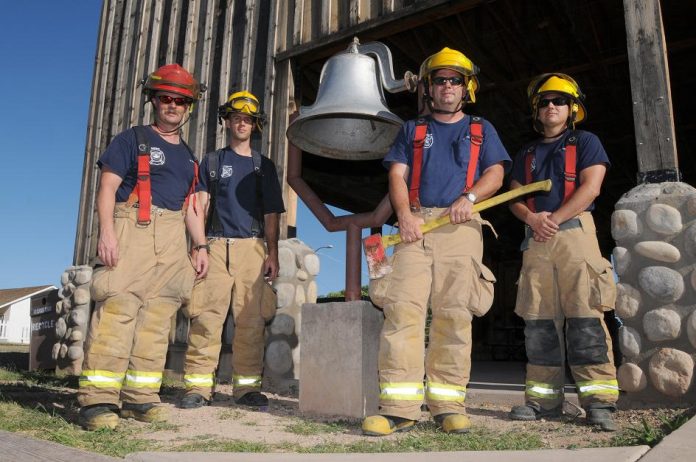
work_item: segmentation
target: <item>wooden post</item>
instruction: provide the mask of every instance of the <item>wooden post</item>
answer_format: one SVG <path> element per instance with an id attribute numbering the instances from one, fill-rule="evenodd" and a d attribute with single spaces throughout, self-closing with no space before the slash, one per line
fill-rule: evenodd
<path id="1" fill-rule="evenodd" d="M 675 139 L 675 133 L 664 30 L 662 22 L 659 0 L 624 0 L 624 6 L 631 87 L 638 162 L 638 183 L 649 183 L 680 180 Z"/>

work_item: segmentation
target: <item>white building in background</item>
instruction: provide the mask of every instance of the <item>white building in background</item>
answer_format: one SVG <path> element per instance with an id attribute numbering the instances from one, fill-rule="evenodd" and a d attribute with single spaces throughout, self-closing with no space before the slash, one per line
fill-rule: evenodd
<path id="1" fill-rule="evenodd" d="M 58 289 L 52 285 L 44 285 L 24 288 L 0 289 L 0 343 L 13 343 L 30 344 L 31 328 L 30 308 L 33 300 L 38 298 L 47 296 L 50 292 Z"/>

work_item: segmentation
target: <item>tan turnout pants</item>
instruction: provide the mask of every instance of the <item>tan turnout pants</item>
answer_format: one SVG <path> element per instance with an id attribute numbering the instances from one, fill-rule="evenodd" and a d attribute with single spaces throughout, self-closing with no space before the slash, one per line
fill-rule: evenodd
<path id="1" fill-rule="evenodd" d="M 81 406 L 97 404 L 119 404 L 119 400 L 136 404 L 160 402 L 158 394 L 165 362 L 172 317 L 183 303 L 188 300 L 196 273 L 188 257 L 184 221 L 181 211 L 171 211 L 153 207 L 149 226 L 137 226 L 137 209 L 119 202 L 115 209 L 115 230 L 119 245 L 119 259 L 115 267 L 101 267 L 94 270 L 91 291 L 96 307 L 92 315 L 78 394 L 78 400 Z"/>
<path id="2" fill-rule="evenodd" d="M 259 391 L 261 387 L 265 341 L 264 337 L 265 321 L 261 313 L 261 297 L 265 283 L 262 272 L 266 254 L 263 239 L 250 238 L 246 239 L 211 239 L 208 276 L 195 282 L 189 309 L 190 324 L 189 339 L 185 365 L 185 381 L 188 394 L 197 393 L 210 400 L 214 386 L 214 374 L 217 367 L 221 346 L 221 335 L 227 314 L 231 306 L 235 327 L 234 332 L 232 358 L 234 397 L 238 398 L 251 391 Z"/>
<path id="3" fill-rule="evenodd" d="M 465 413 L 465 398 L 471 364 L 471 327 L 472 313 L 481 315 L 491 308 L 494 276 L 481 264 L 483 248 L 480 219 L 477 215 L 473 220 L 461 225 L 448 225 L 424 235 L 422 240 L 412 243 L 398 245 L 392 258 L 393 272 L 371 285 L 371 295 L 374 303 L 384 308 L 385 322 L 381 333 L 379 356 L 380 414 L 416 420 L 420 417 L 422 402 L 426 402 L 433 416 L 445 413 Z M 432 311 L 427 353 L 424 344 L 424 332 L 429 305 Z M 432 209 L 431 218 L 437 218 L 443 209 Z"/>
<path id="4" fill-rule="evenodd" d="M 603 318 L 604 312 L 613 309 L 616 297 L 616 291 L 611 264 L 600 255 L 594 222 L 590 213 L 586 212 L 577 217 L 574 227 L 560 231 L 547 242 L 540 243 L 530 239 L 528 249 L 524 251 L 515 312 L 525 320 L 525 340 L 528 359 L 526 382 L 526 402 L 538 405 L 544 409 L 551 409 L 563 403 L 566 348 L 569 365 L 575 380 L 581 405 L 586 408 L 593 404 L 605 404 L 613 406 L 619 396 L 612 350 L 612 342 Z"/>

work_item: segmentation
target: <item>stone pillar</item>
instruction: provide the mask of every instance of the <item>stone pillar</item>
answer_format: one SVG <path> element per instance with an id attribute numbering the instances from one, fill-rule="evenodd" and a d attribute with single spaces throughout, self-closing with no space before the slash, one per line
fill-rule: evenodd
<path id="1" fill-rule="evenodd" d="M 90 308 L 91 304 L 90 285 L 92 274 L 92 268 L 87 265 L 68 267 L 60 278 L 62 286 L 58 293 L 59 300 L 56 304 L 56 311 L 58 315 L 55 328 L 57 340 L 52 351 L 52 357 L 57 361 L 56 373 L 62 375 L 80 375 L 82 370 L 82 363 L 84 356 L 84 342 L 86 338 L 90 319 Z"/>
<path id="2" fill-rule="evenodd" d="M 360 418 L 377 413 L 379 401 L 378 364 L 379 338 L 384 318 L 382 312 L 368 301 L 352 301 L 317 304 L 306 303 L 302 308 L 302 325 L 300 339 L 302 346 L 301 359 L 299 408 L 302 412 Z"/>
<path id="3" fill-rule="evenodd" d="M 625 361 L 618 369 L 619 388 L 629 393 L 621 399 L 627 404 L 652 404 L 682 402 L 696 403 L 694 388 L 694 359 L 696 355 L 696 189 L 685 183 L 671 182 L 655 184 L 642 184 L 632 189 L 619 200 L 612 216 L 612 234 L 617 244 L 613 252 L 615 270 L 619 277 L 616 313 L 623 323 L 619 331 L 619 345 Z"/>
<path id="4" fill-rule="evenodd" d="M 277 293 L 277 311 L 276 315 L 267 328 L 267 338 L 265 358 L 265 376 L 278 379 L 299 379 L 300 369 L 300 344 L 299 340 L 301 319 L 301 308 L 304 303 L 315 303 L 317 298 L 317 287 L 315 279 L 320 269 L 320 260 L 313 250 L 297 238 L 279 241 L 279 277 L 275 280 L 273 285 Z"/>

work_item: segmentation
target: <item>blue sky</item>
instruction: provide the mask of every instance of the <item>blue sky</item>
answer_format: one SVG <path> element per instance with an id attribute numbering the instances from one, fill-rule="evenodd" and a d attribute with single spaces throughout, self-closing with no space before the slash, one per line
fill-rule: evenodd
<path id="1" fill-rule="evenodd" d="M 99 0 L 27 0 L 3 2 L 0 17 L 0 87 L 3 91 L 3 109 L 0 113 L 0 157 L 6 165 L 0 171 L 0 203 L 3 216 L 0 231 L 0 289 L 48 284 L 59 285 L 62 271 L 72 264 L 86 135 L 86 128 L 101 4 Z M 319 294 L 344 289 L 345 233 L 328 233 L 300 201 L 298 209 L 298 237 L 312 248 L 333 245 L 331 249 L 318 250 L 323 268 L 318 279 Z M 363 284 L 367 281 L 363 262 Z"/>

